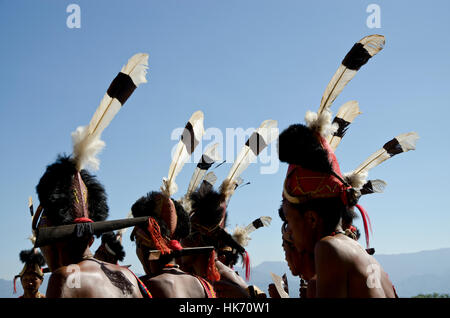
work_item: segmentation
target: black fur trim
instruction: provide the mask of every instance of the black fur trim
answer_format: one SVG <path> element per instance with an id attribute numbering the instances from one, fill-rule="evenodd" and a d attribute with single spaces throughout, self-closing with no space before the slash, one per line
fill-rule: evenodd
<path id="1" fill-rule="evenodd" d="M 38 251 L 36 249 L 36 254 L 34 249 L 30 249 L 32 250 L 22 250 L 19 255 L 21 262 L 27 264 L 36 264 L 40 267 L 42 267 L 46 264 L 45 259 L 42 254 Z"/>
<path id="2" fill-rule="evenodd" d="M 44 210 L 47 217 L 52 225 L 70 224 L 74 221 L 72 204 L 74 196 L 71 190 L 72 180 L 76 172 L 75 163 L 70 157 L 64 155 L 57 158 L 56 162 L 48 166 L 44 174 L 41 178 L 36 188 L 40 203 Z M 95 177 L 85 170 L 81 170 L 80 174 L 87 188 L 88 192 L 89 218 L 95 221 L 103 221 L 108 217 L 109 209 L 107 203 L 107 196 L 104 188 Z"/>
<path id="3" fill-rule="evenodd" d="M 116 254 L 115 257 L 119 261 L 123 261 L 123 260 L 125 256 L 126 255 L 123 247 L 115 232 L 111 231 L 103 234 L 101 239 L 102 243 L 103 244 L 107 244 L 110 249 Z"/>
<path id="4" fill-rule="evenodd" d="M 173 201 L 176 209 L 177 217 L 177 223 L 173 239 L 179 240 L 186 237 L 190 234 L 191 226 L 189 215 L 178 201 L 174 200 Z"/>
<path id="5" fill-rule="evenodd" d="M 322 146 L 313 131 L 304 125 L 300 124 L 295 124 L 290 126 L 279 135 L 278 146 L 279 160 L 291 164 L 295 164 L 307 169 L 320 172 L 328 173 L 332 173 L 332 166 L 328 158 L 328 154 Z"/>
<path id="6" fill-rule="evenodd" d="M 209 228 L 214 227 L 219 224 L 222 219 L 222 215 L 223 211 L 220 205 L 222 197 L 220 193 L 216 191 L 211 187 L 200 187 L 200 189 L 192 193 L 190 197 L 192 201 L 192 208 L 195 213 L 191 220 L 191 222 L 200 224 Z"/>

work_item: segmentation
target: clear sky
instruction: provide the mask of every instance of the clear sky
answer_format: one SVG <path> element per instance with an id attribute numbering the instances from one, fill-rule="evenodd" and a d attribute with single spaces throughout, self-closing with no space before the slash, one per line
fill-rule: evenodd
<path id="1" fill-rule="evenodd" d="M 171 151 L 176 142 L 170 138 L 173 129 L 184 126 L 190 115 L 199 108 L 205 115 L 205 128 L 214 127 L 224 132 L 228 128 L 253 128 L 268 118 L 277 120 L 281 129 L 303 121 L 306 110 L 317 110 L 323 91 L 346 53 L 354 43 L 370 33 L 386 35 L 386 47 L 362 68 L 333 104 L 332 112 L 348 100 L 358 100 L 363 114 L 354 121 L 336 152 L 343 171 L 350 171 L 386 142 L 400 133 L 415 131 L 420 135 L 416 150 L 393 158 L 370 172 L 370 177 L 384 179 L 388 184 L 385 193 L 365 197 L 360 201 L 371 217 L 373 228 L 372 243 L 378 254 L 404 253 L 450 246 L 450 210 L 447 204 L 450 155 L 448 121 L 450 113 L 450 44 L 448 40 L 450 5 L 448 1 L 307 1 L 243 0 L 87 1 L 10 1 L 0 0 L 1 75 L 0 124 L 0 198 L 2 203 L 0 229 L 1 255 L 0 278 L 10 279 L 22 269 L 17 253 L 32 246 L 27 239 L 31 231 L 27 200 L 31 194 L 37 206 L 35 187 L 48 164 L 55 160 L 58 153 L 71 153 L 71 132 L 81 125 L 87 125 L 111 81 L 130 56 L 139 52 L 150 53 L 148 83 L 139 87 L 103 134 L 107 146 L 100 155 L 101 167 L 96 173 L 107 190 L 111 219 L 125 217 L 133 203 L 148 191 L 158 189 L 169 168 Z M 236 191 L 229 204 L 229 226 L 245 225 L 262 215 L 273 216 L 272 226 L 254 232 L 248 249 L 254 265 L 267 261 L 283 261 L 280 232 L 281 222 L 277 215 L 286 167 L 282 162 L 275 174 L 260 174 L 261 163 L 250 166 L 242 176 L 252 184 Z M 81 28 L 68 28 L 66 7 L 72 3 L 78 4 L 81 10 Z M 381 28 L 367 27 L 367 6 L 373 2 L 381 8 Z M 195 166 L 192 162 L 186 165 L 177 180 L 180 190 L 174 197 L 183 195 Z M 124 264 L 131 264 L 136 272 L 143 273 L 127 234 L 124 244 L 127 254 Z M 231 164 L 226 164 L 215 170 L 220 181 L 226 176 Z M 275 148 L 269 147 L 269 153 L 275 154 Z M 355 224 L 362 229 L 360 218 Z"/>

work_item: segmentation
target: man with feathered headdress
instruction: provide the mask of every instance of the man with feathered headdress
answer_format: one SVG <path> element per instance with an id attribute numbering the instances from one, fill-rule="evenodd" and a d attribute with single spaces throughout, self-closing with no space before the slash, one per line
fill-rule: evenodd
<path id="1" fill-rule="evenodd" d="M 226 209 L 223 203 L 222 195 L 209 186 L 203 185 L 196 191 L 191 194 L 192 213 L 190 218 L 191 222 L 191 231 L 188 237 L 182 240 L 182 244 L 187 247 L 208 246 L 214 246 L 214 250 L 208 255 L 200 255 L 193 257 L 183 257 L 182 262 L 182 267 L 185 271 L 190 272 L 202 277 L 212 283 L 217 293 L 219 298 L 244 298 L 249 297 L 248 286 L 243 279 L 236 274 L 232 269 L 225 265 L 217 259 L 216 251 L 225 246 L 230 246 L 241 253 L 245 253 L 245 249 L 241 246 L 225 231 L 226 219 Z"/>
<path id="2" fill-rule="evenodd" d="M 130 226 L 129 220 L 105 221 L 109 212 L 105 190 L 96 177 L 86 170 L 87 166 L 97 170 L 100 162 L 96 156 L 106 144 L 100 138 L 103 131 L 139 84 L 145 82 L 148 54 L 135 54 L 126 64 L 112 82 L 90 122 L 88 126 L 79 127 L 72 133 L 73 143 L 73 154 L 69 156 L 59 156 L 55 162 L 47 167 L 36 188 L 40 204 L 33 218 L 33 230 L 36 235 L 35 247 L 40 247 L 51 271 L 47 291 L 47 297 L 84 298 L 122 297 L 127 298 L 140 298 L 150 296 L 134 274 L 126 268 L 94 259 L 89 249 L 94 240 L 94 235 L 98 236 L 105 232 Z"/>
<path id="3" fill-rule="evenodd" d="M 369 183 L 365 180 L 368 170 L 397 154 L 414 149 L 417 134 L 410 133 L 397 136 L 350 174 L 342 174 L 334 150 L 345 132 L 350 121 L 335 120 L 332 125 L 330 107 L 337 96 L 356 73 L 368 60 L 382 49 L 384 44 L 384 36 L 372 35 L 361 39 L 347 54 L 335 75 L 327 86 L 317 113 L 307 112 L 305 117 L 306 125 L 300 124 L 291 125 L 279 135 L 279 160 L 289 164 L 284 182 L 282 196 L 282 213 L 289 226 L 286 234 L 291 237 L 300 261 L 298 271 L 303 279 L 316 279 L 316 297 L 396 297 L 395 291 L 388 277 L 374 257 L 355 240 L 347 235 L 345 230 L 350 229 L 354 214 L 352 210 L 355 206 L 362 214 L 368 248 L 369 244 L 368 229 L 370 225 L 368 214 L 357 202 Z M 330 142 L 335 136 L 340 138 L 334 142 Z M 372 189 L 368 193 L 377 192 Z"/>
<path id="4" fill-rule="evenodd" d="M 168 177 L 163 179 L 163 184 L 160 191 L 153 191 L 142 197 L 133 204 L 131 211 L 134 218 L 143 217 L 148 217 L 148 222 L 135 227 L 130 238 L 136 242 L 136 253 L 147 275 L 142 278 L 154 297 L 161 298 L 215 298 L 216 294 L 210 283 L 200 277 L 196 277 L 181 270 L 176 262 L 176 258 L 187 253 L 202 253 L 211 249 L 184 249 L 179 241 L 190 233 L 190 222 L 188 214 L 180 203 L 171 198 L 177 191 L 176 177 L 201 140 L 204 132 L 203 126 L 204 114 L 200 111 L 196 111 L 188 121 L 177 145 L 169 170 Z"/>
<path id="5" fill-rule="evenodd" d="M 20 259 L 24 265 L 23 269 L 19 274 L 14 277 L 14 293 L 16 293 L 16 282 L 17 278 L 20 278 L 24 293 L 24 294 L 18 298 L 45 298 L 45 295 L 40 293 L 39 289 L 44 279 L 44 273 L 42 268 L 45 264 L 45 260 L 42 254 L 38 250 L 34 248 L 30 250 L 24 250 L 20 252 Z"/>
<path id="6" fill-rule="evenodd" d="M 148 223 L 136 226 L 131 235 L 131 239 L 136 242 L 136 253 L 146 273 L 141 279 L 155 298 L 215 298 L 215 292 L 211 285 L 200 277 L 196 277 L 181 270 L 175 259 L 186 250 L 179 244 L 179 240 L 189 235 L 190 229 L 189 216 L 179 203 L 160 192 L 151 192 L 137 200 L 131 208 L 134 217 L 149 216 Z"/>

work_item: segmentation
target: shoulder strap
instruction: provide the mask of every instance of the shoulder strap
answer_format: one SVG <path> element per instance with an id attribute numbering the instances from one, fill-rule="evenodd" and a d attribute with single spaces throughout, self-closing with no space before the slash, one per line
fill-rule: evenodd
<path id="1" fill-rule="evenodd" d="M 195 275 L 194 275 L 200 282 L 202 285 L 207 295 L 207 298 L 217 298 L 216 292 L 214 290 L 213 286 L 206 280 L 199 276 Z"/>
<path id="2" fill-rule="evenodd" d="M 123 267 L 125 268 L 131 273 L 132 273 L 134 277 L 135 277 L 138 282 L 139 288 L 143 297 L 146 298 L 153 298 L 150 292 L 145 285 L 128 267 Z"/>

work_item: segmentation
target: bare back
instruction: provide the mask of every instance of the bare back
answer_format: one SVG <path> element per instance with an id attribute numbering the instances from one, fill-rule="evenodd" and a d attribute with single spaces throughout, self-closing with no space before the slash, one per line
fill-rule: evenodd
<path id="1" fill-rule="evenodd" d="M 142 298 L 137 279 L 128 269 L 118 265 L 101 262 L 93 259 L 89 259 L 76 264 L 61 267 L 54 271 L 50 277 L 47 292 L 47 297 L 52 298 Z"/>
<path id="2" fill-rule="evenodd" d="M 150 291 L 154 298 L 206 298 L 207 296 L 204 288 L 198 279 L 194 276 L 175 268 L 168 270 L 164 270 L 164 272 L 156 276 L 152 277 L 145 276 L 141 278 L 144 283 Z"/>

